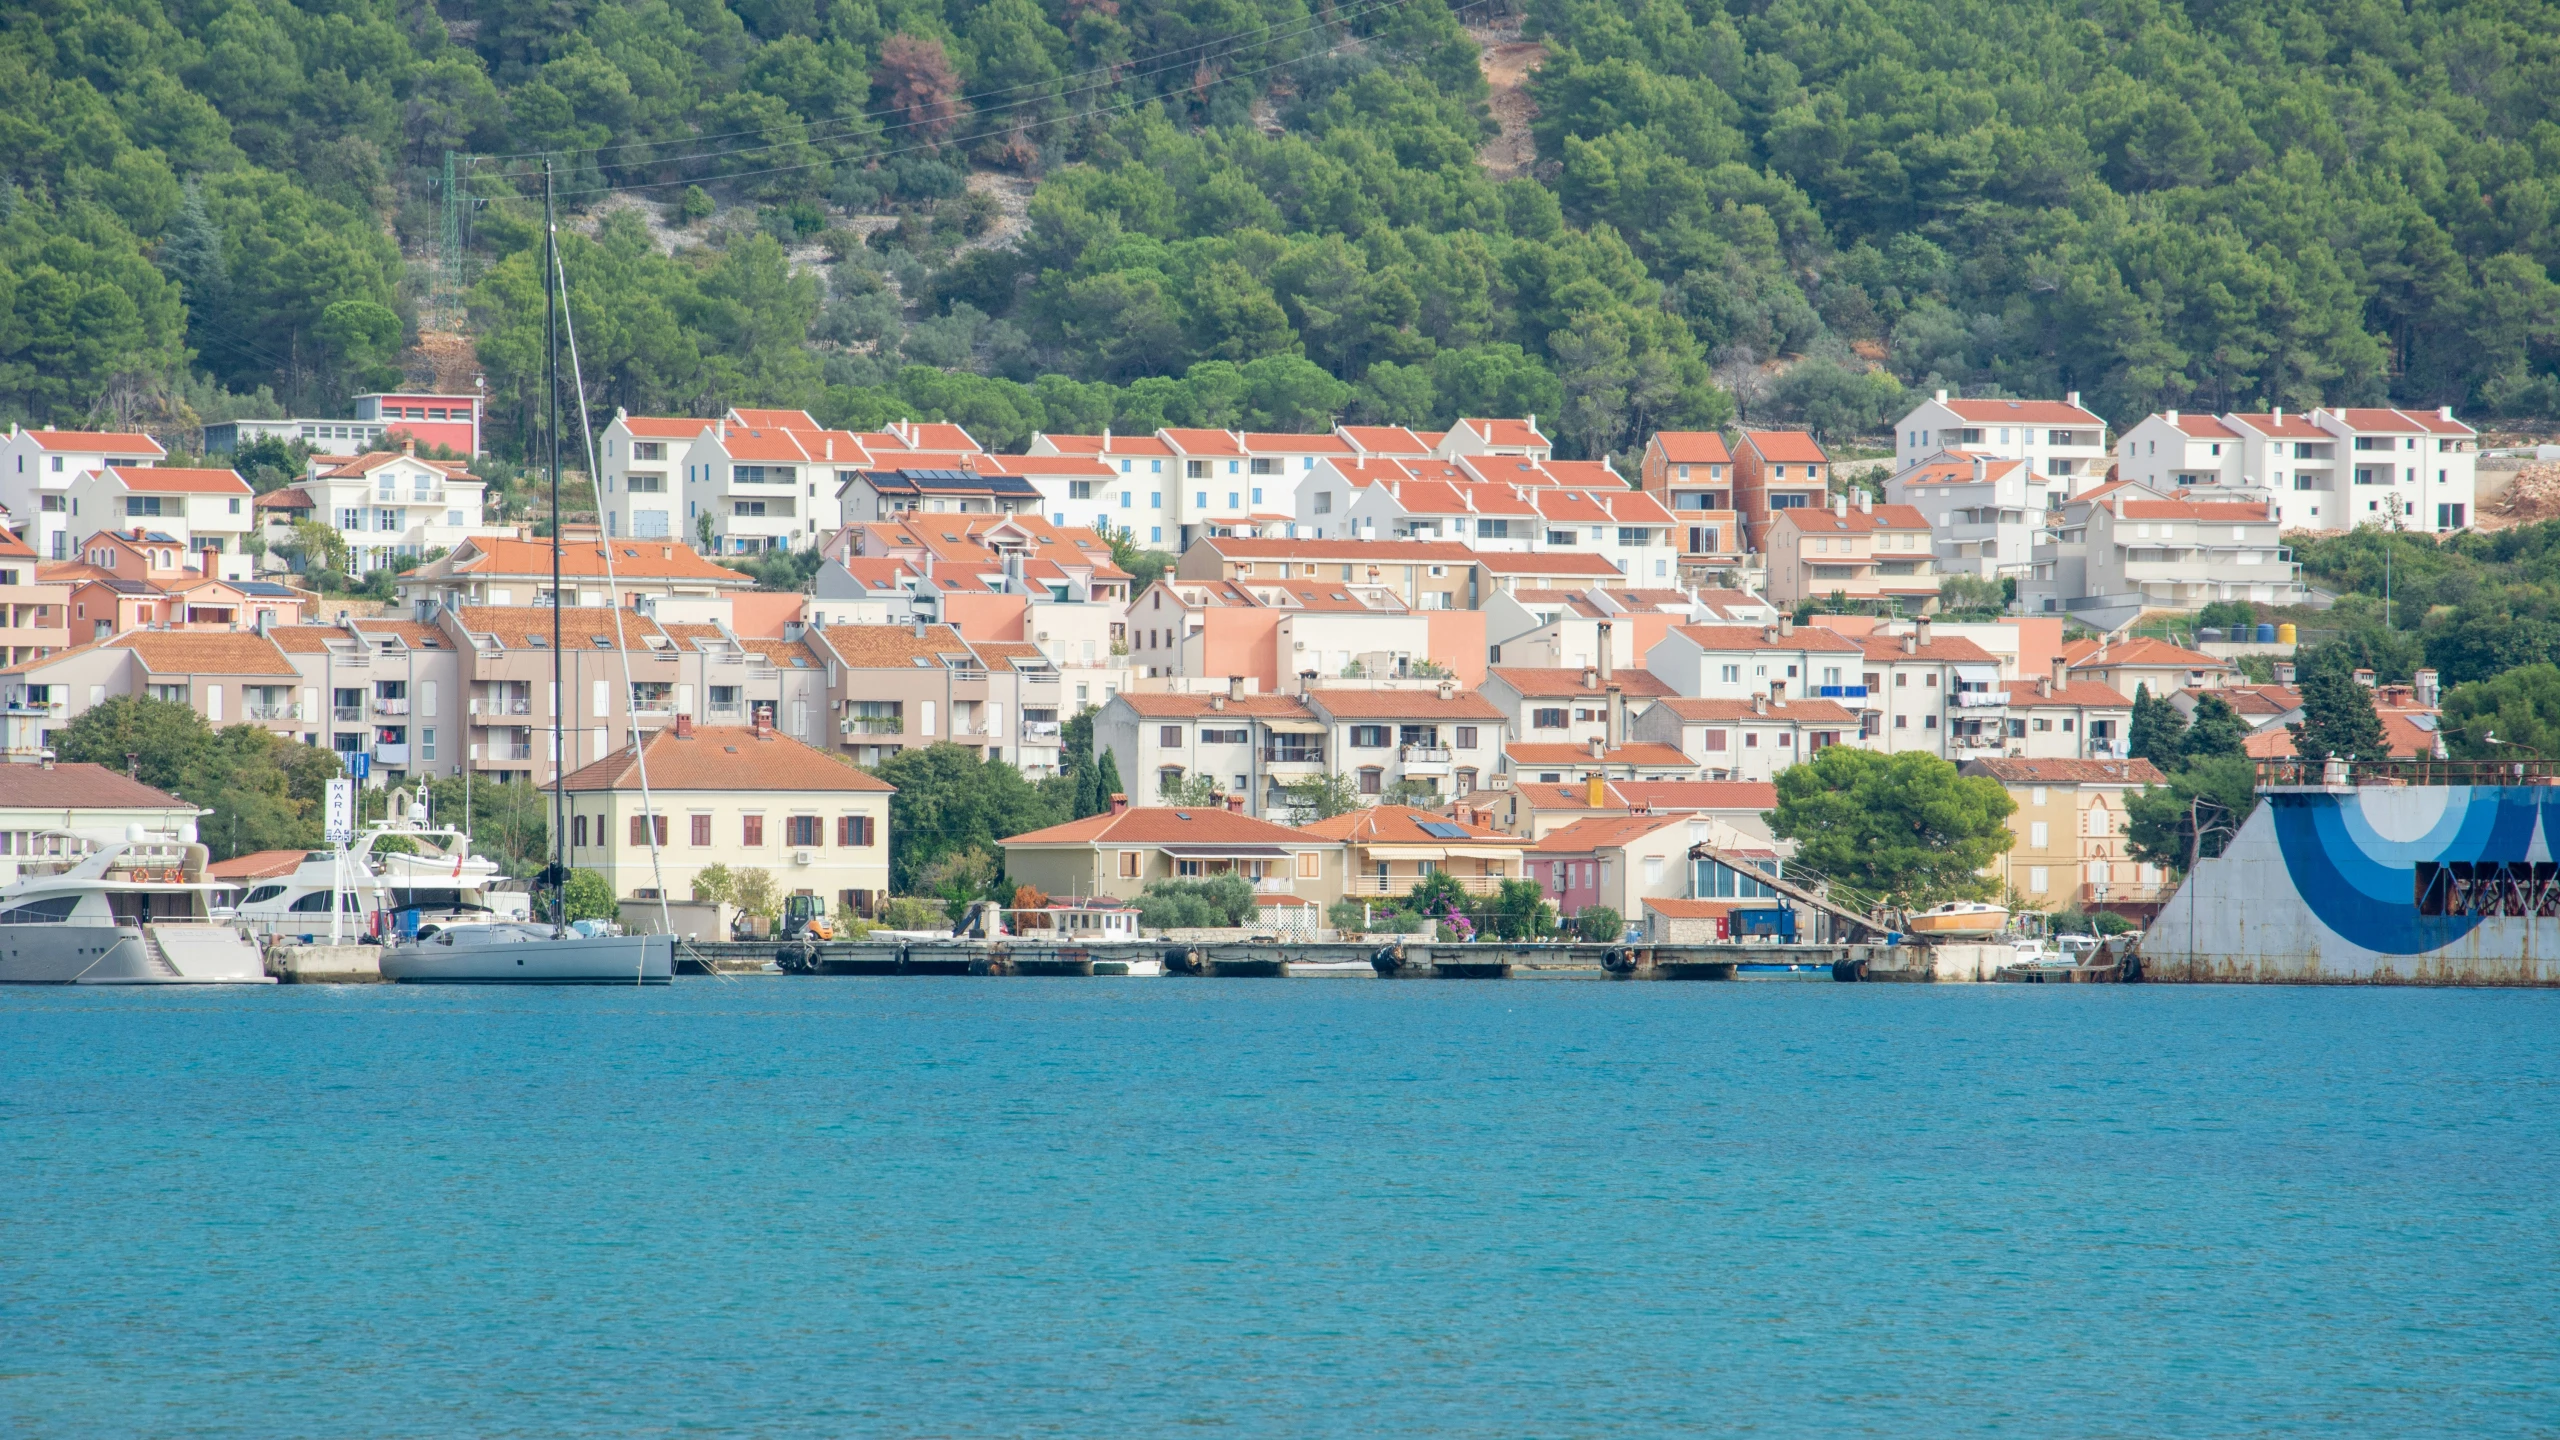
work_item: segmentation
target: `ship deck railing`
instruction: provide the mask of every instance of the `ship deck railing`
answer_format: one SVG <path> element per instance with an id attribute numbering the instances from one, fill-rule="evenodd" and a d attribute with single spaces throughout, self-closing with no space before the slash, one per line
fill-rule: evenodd
<path id="1" fill-rule="evenodd" d="M 2560 759 L 2529 757 L 2489 760 L 2397 757 L 2379 760 L 2329 760 L 2283 757 L 2256 760 L 2256 782 L 2258 789 L 2316 789 L 2369 786 L 2560 786 Z"/>

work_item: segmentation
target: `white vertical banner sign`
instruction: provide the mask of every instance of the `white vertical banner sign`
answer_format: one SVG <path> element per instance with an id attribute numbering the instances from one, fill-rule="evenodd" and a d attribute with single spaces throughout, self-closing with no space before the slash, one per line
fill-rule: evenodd
<path id="1" fill-rule="evenodd" d="M 354 812 L 355 783 L 352 778 L 341 777 L 327 780 L 324 837 L 332 843 L 344 843 L 355 836 Z"/>

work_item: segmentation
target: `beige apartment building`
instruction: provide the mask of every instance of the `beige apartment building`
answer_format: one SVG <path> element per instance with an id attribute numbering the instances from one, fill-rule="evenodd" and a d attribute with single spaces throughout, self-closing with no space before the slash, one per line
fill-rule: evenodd
<path id="1" fill-rule="evenodd" d="M 985 758 L 1015 764 L 1036 777 L 1056 768 L 1064 720 L 1060 674 L 1035 644 L 1024 642 L 971 642 L 947 624 L 827 626 L 805 631 L 802 640 L 826 667 L 833 748 L 858 764 L 873 767 L 907 748 L 954 742 Z"/>
<path id="2" fill-rule="evenodd" d="M 696 727 L 681 715 L 637 749 L 627 746 L 565 777 L 570 825 L 565 853 L 570 867 L 600 871 L 621 900 L 690 899 L 694 877 L 711 864 L 769 871 L 782 895 L 809 895 L 867 916 L 877 913 L 889 892 L 890 785 L 818 749 L 761 725 Z"/>
<path id="3" fill-rule="evenodd" d="M 1964 761 L 1961 774 L 1998 779 L 2017 805 L 2009 821 L 2013 836 L 2012 849 L 1992 863 L 2008 889 L 2030 907 L 2045 910 L 2110 908 L 2144 916 L 2165 898 L 2166 886 L 2160 867 L 2134 859 L 2128 848 L 2126 803 L 2132 791 L 2165 782 L 2165 776 L 2147 760 L 1985 758 Z"/>
<path id="4" fill-rule="evenodd" d="M 1343 842 L 1241 813 L 1242 797 L 1230 797 L 1236 807 L 1130 807 L 1125 796 L 1114 796 L 1110 811 L 1005 839 L 1006 875 L 1056 897 L 1106 896 L 1134 900 L 1150 882 L 1176 879 L 1197 880 L 1231 872 L 1243 875 L 1261 898 L 1289 897 L 1323 907 L 1344 894 Z"/>

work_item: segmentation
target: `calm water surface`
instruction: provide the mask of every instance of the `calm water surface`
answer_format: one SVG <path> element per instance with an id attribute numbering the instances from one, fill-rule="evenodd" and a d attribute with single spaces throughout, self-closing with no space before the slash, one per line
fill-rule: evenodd
<path id="1" fill-rule="evenodd" d="M 0 992 L 0 1175 L 12 1205 L 0 1270 L 0 1431 L 32 1435 L 1890 1435 L 2553 1434 L 2560 1424 L 2560 995 L 2522 992 L 1503 983 L 755 979 L 638 992 L 292 988 L 255 992 Z"/>

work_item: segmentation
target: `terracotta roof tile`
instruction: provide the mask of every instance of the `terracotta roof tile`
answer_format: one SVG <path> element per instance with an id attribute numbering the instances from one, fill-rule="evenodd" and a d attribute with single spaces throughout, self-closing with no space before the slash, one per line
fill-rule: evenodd
<path id="1" fill-rule="evenodd" d="M 2039 692 L 2039 682 L 2010 682 L 2004 688 L 2011 708 L 2081 708 L 2085 709 L 2130 708 L 2132 701 L 2114 688 L 2093 681 L 2075 680 L 2048 694 Z"/>
<path id="2" fill-rule="evenodd" d="M 1659 702 L 1672 714 L 1685 721 L 1716 723 L 1760 722 L 1776 725 L 1792 724 L 1857 726 L 1860 717 L 1833 700 L 1816 698 L 1769 702 L 1766 712 L 1757 711 L 1750 700 L 1674 697 Z"/>
<path id="3" fill-rule="evenodd" d="M 1771 634 L 1776 626 L 1726 625 L 1686 625 L 1674 627 L 1674 631 L 1709 651 L 1747 651 L 1792 650 L 1847 654 L 1860 652 L 1861 645 L 1822 627 L 1796 627 L 1792 634 Z"/>
<path id="4" fill-rule="evenodd" d="M 1945 408 L 1965 420 L 1979 424 L 2103 426 L 2104 422 L 2099 416 L 2079 406 L 2060 401 L 1993 399 L 1957 399 L 1944 402 Z"/>
<path id="5" fill-rule="evenodd" d="M 478 536 L 467 538 L 451 555 L 404 573 L 412 577 L 439 578 L 445 574 L 487 578 L 520 577 L 547 580 L 551 574 L 552 550 L 550 541 Z M 656 582 L 679 580 L 708 582 L 724 588 L 751 588 L 753 577 L 714 563 L 680 542 L 614 539 L 613 572 L 618 580 Z M 561 548 L 562 574 L 580 579 L 604 579 L 606 563 L 601 543 L 593 541 L 565 541 Z"/>
<path id="6" fill-rule="evenodd" d="M 1774 462 L 1797 463 L 1826 463 L 1830 457 L 1808 433 L 1799 431 L 1764 431 L 1742 430 L 1741 441 L 1746 448 L 1755 449 L 1764 459 Z"/>
<path id="7" fill-rule="evenodd" d="M 952 626 L 926 625 L 921 636 L 909 625 L 861 625 L 831 626 L 807 632 L 816 650 L 833 655 L 850 669 L 906 668 L 941 668 L 951 656 L 965 661 L 970 655 L 969 645 Z"/>
<path id="8" fill-rule="evenodd" d="M 1599 697 L 1605 694 L 1607 684 L 1584 685 L 1586 674 L 1596 677 L 1596 671 L 1577 668 L 1499 667 L 1490 668 L 1488 676 L 1502 680 L 1525 698 Z M 1673 688 L 1645 668 L 1614 669 L 1609 683 L 1615 683 L 1628 698 L 1656 698 L 1674 695 Z"/>
<path id="9" fill-rule="evenodd" d="M 1107 812 L 1006 838 L 1004 844 L 1105 844 L 1124 846 L 1191 844 L 1263 844 L 1305 848 L 1337 843 L 1309 833 L 1214 806 L 1193 807 L 1135 807 L 1115 816 Z"/>
<path id="10" fill-rule="evenodd" d="M 1436 690 L 1376 690 L 1316 689 L 1307 696 L 1309 706 L 1332 720 L 1466 720 L 1501 721 L 1505 714 L 1476 692 L 1459 690 L 1444 700 Z"/>
<path id="11" fill-rule="evenodd" d="M 1538 841 L 1532 849 L 1536 854 L 1584 853 L 1603 848 L 1614 848 L 1642 839 L 1668 827 L 1685 825 L 1690 817 L 1686 814 L 1657 812 L 1622 816 L 1597 816 L 1573 822 L 1550 833 Z"/>
<path id="12" fill-rule="evenodd" d="M 51 451 L 121 453 L 164 455 L 166 450 L 149 435 L 135 432 L 86 432 L 55 430 L 32 430 L 25 432 L 40 449 Z"/>
<path id="13" fill-rule="evenodd" d="M 665 634 L 653 619 L 625 610 L 610 610 L 603 607 L 561 607 L 557 613 L 562 647 L 579 650 L 594 649 L 594 637 L 601 635 L 627 646 L 648 648 L 648 641 Z M 470 635 L 492 635 L 509 650 L 547 649 L 551 644 L 554 610 L 551 606 L 512 606 L 508 607 L 460 607 L 455 613 L 463 630 Z"/>
<path id="14" fill-rule="evenodd" d="M 227 469 L 146 466 L 142 467 L 108 467 L 104 473 L 129 491 L 148 494 L 250 494 L 252 488 L 234 471 Z"/>
<path id="15" fill-rule="evenodd" d="M 1210 695 L 1145 693 L 1122 691 L 1116 698 L 1143 719 L 1207 718 L 1225 715 L 1249 716 L 1258 718 L 1313 719 L 1313 713 L 1293 695 L 1252 694 L 1237 698 Z"/>
<path id="16" fill-rule="evenodd" d="M 294 677 L 297 673 L 280 648 L 267 638 L 251 633 L 134 630 L 114 638 L 108 645 L 132 651 L 148 672 L 161 675 L 190 674 Z"/>
<path id="17" fill-rule="evenodd" d="M 1654 442 L 1662 451 L 1666 460 L 1674 464 L 1716 464 L 1729 463 L 1731 454 L 1721 433 L 1712 431 L 1696 432 L 1667 431 L 1655 433 Z"/>
<path id="18" fill-rule="evenodd" d="M 97 763 L 59 763 L 49 768 L 39 765 L 0 765 L 0 806 L 19 808 L 146 808 L 193 809 L 177 798 Z"/>
<path id="19" fill-rule="evenodd" d="M 1971 640 L 1962 637 L 1933 635 L 1926 643 L 1917 644 L 1915 651 L 1905 652 L 1904 641 L 1908 636 L 1868 636 L 1857 643 L 1865 659 L 1871 661 L 1933 661 L 1947 663 L 1996 664 L 1998 658 Z"/>
<path id="20" fill-rule="evenodd" d="M 895 787 L 848 764 L 833 755 L 775 731 L 733 726 L 696 726 L 691 737 L 679 737 L 671 725 L 650 736 L 645 753 L 648 787 L 654 792 L 746 791 L 771 793 L 778 801 L 802 793 L 893 793 Z M 570 773 L 561 783 L 571 791 L 639 790 L 641 758 L 626 744 L 620 751 Z"/>
<path id="21" fill-rule="evenodd" d="M 2167 783 L 2165 775 L 2148 760 L 2037 759 L 2006 757 L 1985 757 L 1966 761 L 1962 767 L 1965 773 L 1983 775 L 2009 783 L 2042 784 L 2081 784 L 2085 783 L 2150 785 Z"/>
<path id="22" fill-rule="evenodd" d="M 1307 835 L 1362 844 L 1400 844 L 1423 845 L 1447 844 L 1458 837 L 1436 836 L 1421 829 L 1422 824 L 1459 825 L 1468 832 L 1461 843 L 1517 846 L 1526 849 L 1528 842 L 1520 837 L 1504 835 L 1485 825 L 1461 823 L 1437 812 L 1403 806 L 1381 805 L 1366 807 L 1297 827 Z"/>
<path id="23" fill-rule="evenodd" d="M 1505 746 L 1505 753 L 1515 764 L 1538 766 L 1588 764 L 1694 768 L 1699 764 L 1675 746 L 1656 743 L 1631 743 L 1607 749 L 1595 758 L 1587 746 L 1566 743 L 1515 742 Z"/>

